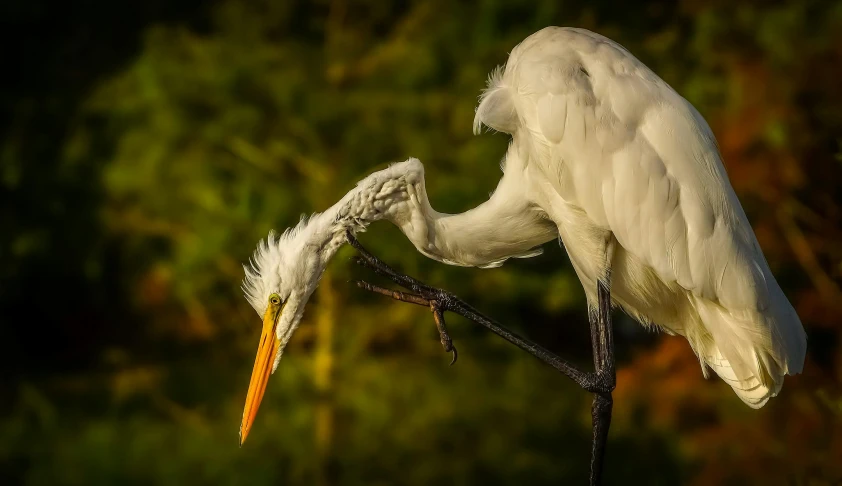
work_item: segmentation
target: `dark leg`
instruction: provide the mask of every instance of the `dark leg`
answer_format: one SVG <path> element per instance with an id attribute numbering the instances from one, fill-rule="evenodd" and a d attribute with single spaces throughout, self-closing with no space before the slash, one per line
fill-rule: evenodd
<path id="1" fill-rule="evenodd" d="M 602 466 L 605 453 L 605 447 L 608 435 L 611 420 L 613 401 L 611 394 L 595 393 L 592 406 L 592 421 L 593 431 L 592 452 L 590 470 L 590 485 L 597 485 L 601 484 L 602 470 Z"/>
<path id="2" fill-rule="evenodd" d="M 365 282 L 357 282 L 358 287 L 385 295 L 401 301 L 427 306 L 433 301 L 437 303 L 442 312 L 449 311 L 460 315 L 485 327 L 509 342 L 524 350 L 563 373 L 587 391 L 595 392 L 605 388 L 596 373 L 586 373 L 546 349 L 507 330 L 454 295 L 446 291 L 430 287 L 408 276 L 400 274 L 366 250 L 353 236 L 349 235 L 349 242 L 363 255 L 355 260 L 360 265 L 371 269 L 401 286 L 418 293 L 405 293 L 381 288 Z"/>
<path id="3" fill-rule="evenodd" d="M 594 438 L 592 452 L 590 485 L 599 484 L 606 440 L 609 429 L 613 402 L 611 396 L 616 380 L 613 347 L 613 336 L 610 317 L 610 294 L 607 286 L 601 282 L 598 287 L 599 302 L 596 314 L 591 316 L 591 332 L 596 372 L 585 372 L 542 347 L 511 332 L 478 311 L 451 293 L 428 286 L 410 277 L 397 272 L 370 253 L 349 233 L 348 240 L 362 255 L 355 261 L 414 293 L 399 292 L 372 285 L 366 282 L 357 282 L 359 287 L 403 301 L 431 307 L 444 349 L 453 352 L 455 363 L 456 352 L 446 331 L 443 312 L 450 311 L 481 325 L 513 344 L 563 373 L 585 390 L 594 394 L 592 413 Z"/>
<path id="4" fill-rule="evenodd" d="M 602 465 L 613 408 L 613 399 L 611 393 L 616 385 L 616 376 L 613 341 L 613 331 L 611 319 L 611 299 L 608 284 L 598 281 L 598 307 L 595 315 L 591 313 L 590 318 L 592 341 L 596 373 L 606 378 L 607 391 L 597 392 L 593 396 L 592 413 L 593 434 L 590 485 L 601 484 Z"/>

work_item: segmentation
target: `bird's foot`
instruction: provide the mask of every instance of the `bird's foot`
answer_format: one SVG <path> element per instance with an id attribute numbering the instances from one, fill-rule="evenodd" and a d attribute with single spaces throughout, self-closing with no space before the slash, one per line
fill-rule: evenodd
<path id="1" fill-rule="evenodd" d="M 599 319 L 591 321 L 592 341 L 594 345 L 595 372 L 586 372 L 542 347 L 513 333 L 482 314 L 456 296 L 446 291 L 431 287 L 411 277 L 399 273 L 368 252 L 349 231 L 347 235 L 348 242 L 360 253 L 355 262 L 389 279 L 411 292 L 397 291 L 379 287 L 363 281 L 356 282 L 359 287 L 401 301 L 429 307 L 432 312 L 444 349 L 453 353 L 452 365 L 456 360 L 457 353 L 447 332 L 443 316 L 446 311 L 455 313 L 482 326 L 564 374 L 585 390 L 593 394 L 593 437 L 590 485 L 600 484 L 603 458 L 613 406 L 612 392 L 616 383 L 616 375 L 614 369 L 613 341 L 610 318 L 610 296 L 607 286 L 597 287 L 600 298 Z"/>
<path id="2" fill-rule="evenodd" d="M 431 294 L 426 292 L 427 296 L 418 294 L 398 291 L 380 287 L 364 281 L 357 281 L 356 283 L 359 288 L 372 292 L 387 296 L 399 301 L 429 307 L 432 313 L 440 338 L 441 343 L 445 351 L 452 354 L 452 359 L 450 365 L 454 364 L 458 357 L 458 353 L 447 331 L 444 315 L 446 308 L 442 303 Z M 358 259 L 357 263 L 368 266 L 362 259 Z"/>
<path id="3" fill-rule="evenodd" d="M 440 341 L 445 351 L 452 354 L 451 366 L 455 363 L 458 357 L 458 353 L 447 331 L 444 316 L 444 310 L 438 300 L 430 300 L 430 308 L 432 312 L 436 326 L 440 336 Z"/>
<path id="4" fill-rule="evenodd" d="M 347 237 L 350 244 L 358 250 L 361 256 L 354 258 L 355 263 L 370 269 L 412 292 L 405 292 L 388 289 L 363 281 L 357 281 L 357 286 L 362 289 L 390 297 L 397 300 L 427 307 L 431 310 L 444 350 L 452 354 L 451 366 L 455 363 L 458 357 L 458 353 L 447 331 L 444 313 L 450 309 L 452 304 L 458 299 L 447 291 L 429 286 L 413 278 L 398 272 L 367 251 L 349 232 Z"/>

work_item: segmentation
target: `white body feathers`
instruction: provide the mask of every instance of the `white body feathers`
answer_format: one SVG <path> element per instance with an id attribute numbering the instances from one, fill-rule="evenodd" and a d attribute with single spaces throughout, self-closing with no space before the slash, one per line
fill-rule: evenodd
<path id="1" fill-rule="evenodd" d="M 398 225 L 422 254 L 449 264 L 483 267 L 500 266 L 507 258 L 539 255 L 538 245 L 560 237 L 593 307 L 597 280 L 610 278 L 613 301 L 641 322 L 686 337 L 702 362 L 715 371 L 750 407 L 759 408 L 780 390 L 784 375 L 801 372 L 807 342 L 801 323 L 771 273 L 723 167 L 714 137 L 704 119 L 691 105 L 624 48 L 602 36 L 582 29 L 546 28 L 531 36 L 513 50 L 505 67 L 494 71 L 475 115 L 475 132 L 483 125 L 512 135 L 501 182 L 489 201 L 465 213 L 452 215 L 435 212 L 427 201 L 422 164 L 414 158 L 368 176 L 333 207 L 259 247 L 243 287 L 258 314 L 264 311 L 268 294 L 276 292 L 294 305 L 277 332 L 286 345 L 327 262 L 344 241 L 345 230 L 359 231 L 375 220 L 386 219 Z"/>
<path id="2" fill-rule="evenodd" d="M 779 391 L 785 374 L 801 372 L 807 342 L 800 320 L 773 277 L 723 167 L 714 136 L 704 119 L 691 105 L 624 48 L 603 36 L 579 29 L 547 28 L 533 35 L 513 50 L 505 69 L 494 74 L 476 112 L 475 131 L 481 123 L 512 134 L 526 157 L 517 168 L 507 165 L 507 169 L 531 172 L 530 179 L 540 181 L 531 197 L 557 222 L 561 239 L 592 303 L 595 299 L 596 280 L 606 272 L 601 253 L 607 232 L 618 242 L 610 263 L 612 298 L 634 317 L 686 337 L 701 359 L 723 378 L 748 405 L 758 408 Z"/>

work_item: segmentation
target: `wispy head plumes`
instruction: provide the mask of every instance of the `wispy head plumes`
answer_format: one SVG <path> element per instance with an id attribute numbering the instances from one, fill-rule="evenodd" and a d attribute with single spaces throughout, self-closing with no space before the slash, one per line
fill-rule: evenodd
<path id="1" fill-rule="evenodd" d="M 262 312 L 266 304 L 264 300 L 267 285 L 263 280 L 270 268 L 278 268 L 281 264 L 282 258 L 279 241 L 287 238 L 290 233 L 289 229 L 280 237 L 273 229 L 265 240 L 261 240 L 248 263 L 243 265 L 245 276 L 242 285 L 242 289 L 247 300 L 258 313 Z"/>
<path id="2" fill-rule="evenodd" d="M 307 280 L 307 275 L 300 275 L 304 270 L 303 265 L 297 265 L 295 259 L 302 259 L 302 250 L 305 246 L 307 241 L 315 241 L 314 234 L 327 229 L 333 221 L 323 213 L 315 213 L 311 215 L 302 215 L 298 223 L 293 227 L 286 229 L 281 235 L 271 230 L 266 239 L 260 241 L 248 263 L 243 266 L 245 274 L 242 287 L 245 296 L 254 309 L 260 314 L 265 310 L 268 297 L 271 293 L 281 291 L 282 279 L 295 278 L 302 281 Z"/>

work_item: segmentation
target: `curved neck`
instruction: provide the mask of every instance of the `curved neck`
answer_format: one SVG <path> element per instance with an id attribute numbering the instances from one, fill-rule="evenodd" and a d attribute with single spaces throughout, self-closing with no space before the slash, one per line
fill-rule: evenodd
<path id="1" fill-rule="evenodd" d="M 398 227 L 421 253 L 433 259 L 453 265 L 487 267 L 498 266 L 509 257 L 528 257 L 541 253 L 535 247 L 558 236 L 555 226 L 547 222 L 524 197 L 526 183 L 523 178 L 523 167 L 508 167 L 506 174 L 491 198 L 476 208 L 454 215 L 436 212 L 430 205 L 425 188 L 424 167 L 417 159 L 412 158 L 404 162 L 394 164 L 363 179 L 336 204 L 323 213 L 314 215 L 308 226 L 322 229 L 310 235 L 309 242 L 319 246 L 325 265 L 345 241 L 345 231 L 362 232 L 373 222 L 383 219 L 389 220 Z"/>
<path id="2" fill-rule="evenodd" d="M 316 229 L 305 236 L 309 243 L 321 247 L 326 263 L 345 242 L 345 233 L 350 230 L 354 233 L 365 231 L 370 223 L 384 219 L 391 221 L 401 229 L 417 247 L 428 239 L 429 227 L 441 215 L 430 207 L 424 186 L 424 166 L 416 159 L 412 158 L 404 162 L 394 164 L 383 170 L 373 173 L 361 181 L 339 201 L 323 213 L 314 214 L 308 222 L 306 226 Z"/>

